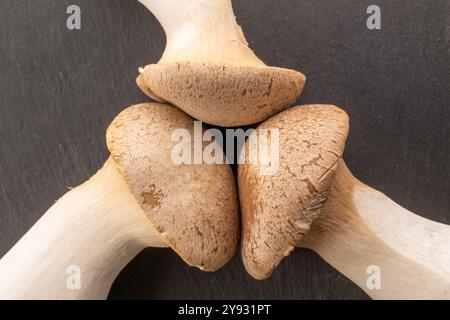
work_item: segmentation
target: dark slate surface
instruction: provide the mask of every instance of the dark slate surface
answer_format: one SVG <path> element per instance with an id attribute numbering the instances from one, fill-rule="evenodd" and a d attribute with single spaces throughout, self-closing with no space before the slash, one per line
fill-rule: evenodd
<path id="1" fill-rule="evenodd" d="M 430 219 L 450 224 L 450 78 L 450 0 L 367 1 L 363 0 L 242 0 L 234 2 L 236 12 L 256 53 L 269 64 L 302 70 L 310 80 L 299 103 L 333 103 L 346 109 L 352 118 L 352 129 L 345 158 L 351 169 L 361 180 L 391 196 L 398 203 Z M 123 0 L 0 0 L 0 255 L 6 253 L 13 245 L 68 188 L 80 184 L 94 173 L 108 157 L 104 137 L 105 129 L 115 115 L 128 105 L 148 100 L 134 85 L 137 67 L 157 61 L 164 47 L 165 37 L 156 20 L 135 1 Z M 282 264 L 270 281 L 254 282 L 244 271 L 238 258 L 216 274 L 205 274 L 184 265 L 176 255 L 168 251 L 148 249 L 133 261 L 118 278 L 111 293 L 113 299 L 147 298 L 304 299 L 366 299 L 364 293 L 311 252 L 299 249 Z M 74 2 L 82 8 L 82 31 L 69 31 L 66 27 L 66 7 Z M 374 3 L 382 6 L 382 31 L 370 31 L 366 28 L 367 6 Z"/>

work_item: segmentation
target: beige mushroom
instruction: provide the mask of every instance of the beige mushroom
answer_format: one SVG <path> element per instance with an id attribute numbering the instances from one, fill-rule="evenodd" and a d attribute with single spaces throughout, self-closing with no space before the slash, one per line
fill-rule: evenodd
<path id="1" fill-rule="evenodd" d="M 363 289 L 370 296 L 377 299 L 415 299 L 450 298 L 450 226 L 438 223 L 419 217 L 396 204 L 384 195 L 358 181 L 350 172 L 342 159 L 349 126 L 348 115 L 339 108 L 332 106 L 313 105 L 293 108 L 274 117 L 261 125 L 259 129 L 270 128 L 279 130 L 279 170 L 271 176 L 260 175 L 261 164 L 244 164 L 239 167 L 239 186 L 243 226 L 242 256 L 246 269 L 255 279 L 267 279 L 283 259 L 297 247 L 309 248 L 315 251 L 334 267 Z"/>
<path id="2" fill-rule="evenodd" d="M 195 118 L 214 125 L 230 127 L 258 123 L 287 108 L 298 98 L 303 89 L 306 79 L 304 75 L 292 70 L 266 66 L 250 49 L 241 28 L 237 23 L 230 0 L 138 0 L 153 12 L 164 28 L 168 40 L 162 59 L 156 64 L 149 65 L 142 69 L 137 80 L 138 86 L 148 95 L 158 101 L 170 102 Z"/>
<path id="3" fill-rule="evenodd" d="M 186 263 L 206 271 L 214 271 L 225 265 L 233 256 L 237 247 L 239 234 L 237 200 L 233 175 L 228 165 L 175 165 L 171 160 L 171 152 L 176 143 L 171 138 L 172 132 L 177 129 L 195 130 L 193 120 L 173 107 L 159 104 L 143 104 L 129 107 L 114 120 L 107 132 L 107 140 L 111 156 L 102 169 L 86 183 L 68 193 L 55 204 L 0 262 L 0 299 L 105 299 L 118 273 L 140 252 L 146 247 L 170 247 L 177 252 Z"/>

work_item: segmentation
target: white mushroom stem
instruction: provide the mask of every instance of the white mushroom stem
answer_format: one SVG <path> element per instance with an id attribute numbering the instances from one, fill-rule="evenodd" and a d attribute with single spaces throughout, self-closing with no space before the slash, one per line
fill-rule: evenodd
<path id="1" fill-rule="evenodd" d="M 122 269 L 142 250 L 147 247 L 162 247 L 166 245 L 144 214 L 130 192 L 126 183 L 117 170 L 112 160 L 108 160 L 104 167 L 89 181 L 68 193 L 55 204 L 35 225 L 0 261 L 0 299 L 106 299 L 114 281 Z"/>
<path id="2" fill-rule="evenodd" d="M 332 193 L 319 218 L 314 222 L 311 230 L 302 243 L 302 247 L 310 248 L 322 256 L 325 260 L 359 286 L 371 297 L 377 299 L 450 299 L 450 226 L 434 222 L 418 216 L 401 207 L 381 193 L 359 182 L 342 162 L 340 166 Z"/>
<path id="3" fill-rule="evenodd" d="M 192 62 L 226 64 L 244 66 L 266 66 L 249 48 L 242 29 L 237 23 L 233 10 L 231 0 L 138 0 L 154 14 L 161 24 L 165 31 L 167 39 L 166 49 L 159 63 Z"/>

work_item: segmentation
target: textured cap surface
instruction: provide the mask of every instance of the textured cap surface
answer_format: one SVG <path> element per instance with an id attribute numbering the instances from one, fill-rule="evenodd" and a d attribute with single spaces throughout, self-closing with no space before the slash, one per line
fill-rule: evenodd
<path id="1" fill-rule="evenodd" d="M 171 156 L 175 146 L 180 144 L 179 140 L 172 141 L 172 135 L 176 129 L 186 129 L 194 138 L 194 124 L 193 120 L 172 106 L 154 103 L 133 106 L 122 112 L 113 122 L 107 131 L 107 142 L 112 157 L 144 212 L 169 245 L 191 266 L 195 266 L 205 271 L 214 271 L 220 268 L 234 256 L 237 247 L 239 235 L 238 209 L 234 178 L 229 165 L 175 165 Z M 191 149 L 195 148 L 193 142 Z"/>
<path id="2" fill-rule="evenodd" d="M 257 279 L 267 279 L 284 257 L 288 256 L 308 232 L 311 224 L 328 198 L 339 162 L 342 157 L 349 128 L 349 120 L 345 111 L 333 106 L 312 105 L 292 108 L 266 121 L 257 129 L 279 129 L 279 149 L 280 155 L 278 171 L 273 175 L 264 176 L 260 174 L 260 165 L 246 164 L 239 166 L 239 189 L 241 204 L 243 231 L 242 255 L 245 267 L 250 274 Z"/>
<path id="3" fill-rule="evenodd" d="M 306 79 L 304 75 L 294 70 L 270 67 L 220 65 L 209 63 L 180 62 L 164 64 L 148 65 L 138 79 L 137 83 L 146 94 L 154 98 L 172 103 L 194 118 L 210 124 L 229 127 L 253 124 L 263 121 L 275 114 L 286 109 L 299 97 L 304 87 Z"/>

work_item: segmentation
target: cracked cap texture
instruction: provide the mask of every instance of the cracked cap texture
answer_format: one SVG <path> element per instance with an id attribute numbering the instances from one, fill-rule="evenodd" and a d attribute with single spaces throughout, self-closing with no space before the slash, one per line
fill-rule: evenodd
<path id="1" fill-rule="evenodd" d="M 263 280 L 269 277 L 284 257 L 288 256 L 300 243 L 309 230 L 312 222 L 319 214 L 330 193 L 338 166 L 343 154 L 349 129 L 349 118 L 344 111 L 334 106 L 318 105 L 311 105 L 292 108 L 266 121 L 257 129 L 279 129 L 279 167 L 274 175 L 261 175 L 261 166 L 257 164 L 245 164 L 239 166 L 239 189 L 241 205 L 243 229 L 242 257 L 246 269 L 254 278 Z"/>
<path id="2" fill-rule="evenodd" d="M 306 80 L 305 76 L 299 72 L 292 70 L 273 67 L 240 66 L 222 65 L 208 63 L 179 62 L 177 63 L 147 65 L 137 80 L 138 85 L 146 94 L 155 99 L 173 104 L 194 118 L 213 125 L 230 127 L 248 125 L 264 121 L 271 116 L 288 108 L 300 95 L 304 87 Z"/>
<path id="3" fill-rule="evenodd" d="M 234 178 L 229 165 L 175 165 L 171 156 L 175 146 L 180 143 L 179 140 L 172 141 L 172 135 L 176 129 L 184 129 L 194 138 L 194 120 L 172 106 L 153 103 L 132 106 L 121 113 L 113 122 L 107 131 L 107 143 L 112 157 L 146 216 L 160 233 L 163 239 L 190 265 L 205 271 L 214 271 L 225 265 L 234 255 L 237 248 L 239 235 L 238 209 Z M 192 152 L 195 144 L 191 143 Z"/>

